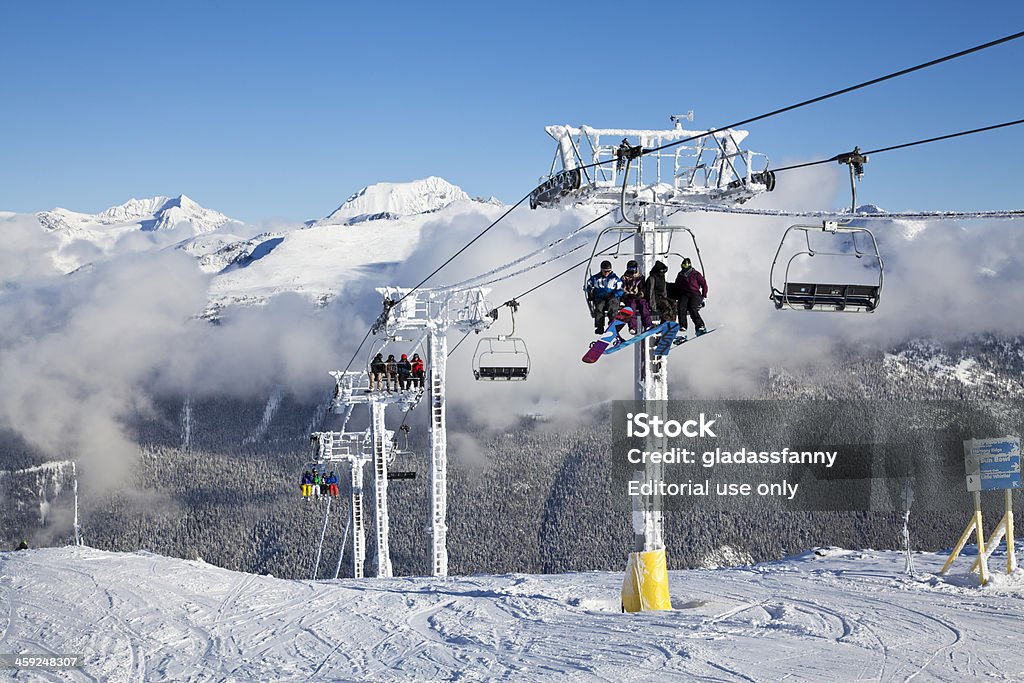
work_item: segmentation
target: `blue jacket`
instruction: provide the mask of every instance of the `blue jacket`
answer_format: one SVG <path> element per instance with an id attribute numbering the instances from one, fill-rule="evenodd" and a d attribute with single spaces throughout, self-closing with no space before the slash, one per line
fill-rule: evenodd
<path id="1" fill-rule="evenodd" d="M 326 483 L 331 484 L 336 484 L 338 483 L 338 479 L 336 475 L 332 474 L 328 476 Z"/>
<path id="2" fill-rule="evenodd" d="M 595 274 L 589 279 L 584 288 L 588 299 L 595 300 L 606 299 L 612 297 L 621 298 L 624 293 L 622 280 L 613 272 L 607 276 L 603 276 L 599 273 Z"/>

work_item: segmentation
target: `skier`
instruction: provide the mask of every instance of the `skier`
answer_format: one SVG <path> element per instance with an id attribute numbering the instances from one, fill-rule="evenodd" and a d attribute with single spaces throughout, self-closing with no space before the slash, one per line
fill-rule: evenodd
<path id="1" fill-rule="evenodd" d="M 606 329 L 605 319 L 606 315 L 609 321 L 613 320 L 619 309 L 623 294 L 622 281 L 612 270 L 612 263 L 606 260 L 600 264 L 600 272 L 594 275 L 589 279 L 584 288 L 587 299 L 592 304 L 595 326 L 595 334 L 602 334 Z"/>
<path id="2" fill-rule="evenodd" d="M 418 354 L 414 353 L 411 361 L 411 365 L 413 381 L 413 385 L 418 388 L 424 388 L 425 370 L 425 366 L 423 361 Z"/>
<path id="3" fill-rule="evenodd" d="M 321 475 L 320 488 L 320 495 L 325 497 L 329 495 L 330 489 L 329 478 L 327 474 Z"/>
<path id="4" fill-rule="evenodd" d="M 677 302 L 669 297 L 666 276 L 669 267 L 663 262 L 659 260 L 655 262 L 647 281 L 647 300 L 650 306 L 659 316 L 661 322 L 676 321 Z"/>
<path id="5" fill-rule="evenodd" d="M 708 289 L 706 281 L 700 272 L 693 268 L 689 258 L 683 258 L 681 270 L 677 276 L 675 282 L 679 297 L 678 304 L 678 313 L 681 332 L 685 332 L 687 322 L 686 317 L 688 312 L 693 320 L 698 337 L 708 331 L 698 309 L 703 308 Z M 685 339 L 685 335 L 681 338 Z"/>
<path id="6" fill-rule="evenodd" d="M 331 471 L 327 479 L 327 481 L 329 488 L 329 492 L 332 497 L 337 497 L 339 494 L 338 482 L 338 478 L 333 470 Z"/>
<path id="7" fill-rule="evenodd" d="M 412 368 L 409 360 L 407 354 L 401 354 L 401 358 L 396 365 L 399 388 L 404 391 L 409 389 L 411 386 L 411 376 Z"/>
<path id="8" fill-rule="evenodd" d="M 312 472 L 311 494 L 315 497 L 319 497 L 320 493 L 320 485 L 322 482 L 322 476 L 318 473 L 315 467 Z"/>
<path id="9" fill-rule="evenodd" d="M 377 353 L 370 364 L 371 378 L 370 391 L 381 391 L 386 382 L 386 368 L 382 353 Z"/>
<path id="10" fill-rule="evenodd" d="M 397 361 L 393 353 L 389 355 L 385 362 L 386 384 L 387 392 L 390 393 L 398 390 L 397 377 Z"/>
<path id="11" fill-rule="evenodd" d="M 652 326 L 651 312 L 646 295 L 646 280 L 640 272 L 637 261 L 631 259 L 627 264 L 626 272 L 622 278 L 624 294 L 622 301 L 623 305 L 632 308 L 636 314 L 629 323 L 631 333 L 637 334 L 638 330 L 638 318 L 643 327 L 639 331 L 645 331 Z"/>
<path id="12" fill-rule="evenodd" d="M 312 482 L 312 473 L 308 470 L 303 473 L 301 480 L 301 484 L 302 492 L 303 497 L 307 497 L 311 494 Z"/>

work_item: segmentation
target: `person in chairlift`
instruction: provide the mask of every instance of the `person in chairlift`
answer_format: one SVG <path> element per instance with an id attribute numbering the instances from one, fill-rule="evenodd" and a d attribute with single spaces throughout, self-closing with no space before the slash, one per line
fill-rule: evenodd
<path id="1" fill-rule="evenodd" d="M 677 301 L 669 297 L 668 284 L 666 278 L 668 267 L 664 262 L 658 260 L 654 264 L 647 279 L 647 299 L 649 307 L 658 314 L 661 322 L 676 321 L 677 313 Z"/>
<path id="2" fill-rule="evenodd" d="M 622 278 L 624 294 L 622 301 L 623 305 L 632 308 L 635 314 L 629 325 L 631 333 L 635 334 L 639 331 L 645 331 L 652 327 L 651 311 L 646 296 L 646 280 L 640 272 L 637 261 L 631 259 L 627 264 L 626 272 Z"/>
<path id="3" fill-rule="evenodd" d="M 620 308 L 622 297 L 624 293 L 621 279 L 613 272 L 611 262 L 606 260 L 601 262 L 600 272 L 595 274 L 589 279 L 584 288 L 588 301 L 593 303 L 595 330 L 595 334 L 602 334 L 606 328 L 605 320 L 606 316 L 609 322 L 614 319 Z"/>
<path id="4" fill-rule="evenodd" d="M 390 385 L 387 384 L 386 364 L 381 353 L 377 353 L 374 357 L 370 364 L 371 379 L 370 386 L 370 391 L 380 391 L 386 388 L 390 391 Z"/>
<path id="5" fill-rule="evenodd" d="M 413 386 L 417 388 L 424 388 L 425 370 L 425 364 L 418 354 L 414 353 L 411 361 L 411 365 L 413 382 Z"/>
<path id="6" fill-rule="evenodd" d="M 399 389 L 403 391 L 410 389 L 411 385 L 411 379 L 412 367 L 407 355 L 408 354 L 401 354 L 401 358 L 396 365 Z"/>
<path id="7" fill-rule="evenodd" d="M 675 282 L 678 293 L 678 310 L 680 329 L 681 333 L 687 329 L 687 313 L 692 318 L 698 336 L 704 334 L 707 330 L 699 311 L 704 305 L 708 290 L 707 284 L 702 274 L 692 267 L 690 258 L 683 258 L 680 272 L 677 276 Z"/>
<path id="8" fill-rule="evenodd" d="M 397 361 L 394 354 L 389 354 L 385 362 L 386 374 L 386 384 L 387 392 L 398 391 L 397 366 Z"/>

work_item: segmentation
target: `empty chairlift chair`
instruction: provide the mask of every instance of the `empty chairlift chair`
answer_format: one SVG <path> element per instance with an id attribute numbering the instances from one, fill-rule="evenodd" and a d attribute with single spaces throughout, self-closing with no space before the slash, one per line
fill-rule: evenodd
<path id="1" fill-rule="evenodd" d="M 883 262 L 873 235 L 867 228 L 840 225 L 833 221 L 824 221 L 821 226 L 799 225 L 790 226 L 784 234 L 770 271 L 771 298 L 777 309 L 829 312 L 873 312 L 878 308 L 883 282 Z M 858 259 L 862 267 L 855 270 L 857 282 L 837 281 L 836 268 L 840 260 L 844 263 L 858 263 L 850 259 Z M 825 236 L 820 245 L 812 245 L 812 234 Z M 784 248 L 789 255 L 783 268 L 780 262 Z M 806 270 L 798 275 L 793 271 L 795 264 Z M 813 268 L 807 268 L 816 257 L 821 257 Z"/>
<path id="2" fill-rule="evenodd" d="M 514 336 L 515 323 L 514 316 L 518 303 L 513 300 L 506 303 L 512 313 L 512 334 L 484 337 L 478 342 L 473 359 L 473 373 L 476 380 L 495 381 L 522 381 L 527 379 L 530 369 L 530 357 L 525 341 L 521 338 Z M 497 309 L 491 313 L 497 319 Z"/>

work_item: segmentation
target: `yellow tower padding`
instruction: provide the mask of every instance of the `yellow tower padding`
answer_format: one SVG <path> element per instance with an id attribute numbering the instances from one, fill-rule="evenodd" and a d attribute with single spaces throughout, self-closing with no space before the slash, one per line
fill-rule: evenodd
<path id="1" fill-rule="evenodd" d="M 622 589 L 622 609 L 627 612 L 634 612 L 672 609 L 668 584 L 666 550 L 660 550 L 630 553 Z"/>

